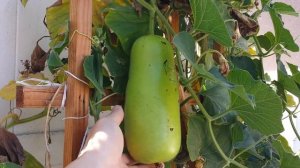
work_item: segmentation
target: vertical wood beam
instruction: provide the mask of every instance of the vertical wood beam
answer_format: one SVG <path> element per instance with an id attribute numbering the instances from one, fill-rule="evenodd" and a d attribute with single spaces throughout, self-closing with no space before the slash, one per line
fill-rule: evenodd
<path id="1" fill-rule="evenodd" d="M 71 77 L 69 77 L 67 81 L 67 88 L 68 86 L 67 95 L 66 110 L 65 117 L 83 117 L 88 114 L 89 96 L 89 90 L 88 86 L 77 80 Z M 72 161 L 77 158 L 88 122 L 88 117 L 83 119 L 66 119 L 65 122 L 64 150 L 64 167 Z M 91 38 L 92 30 L 92 0 L 70 0 L 70 38 L 71 38 L 74 32 L 77 31 Z M 75 33 L 72 39 L 70 39 L 69 54 L 68 60 L 69 62 L 69 71 L 73 74 L 81 79 L 84 79 L 83 68 L 83 63 L 84 57 L 91 53 L 91 41 L 86 37 L 77 33 Z"/>

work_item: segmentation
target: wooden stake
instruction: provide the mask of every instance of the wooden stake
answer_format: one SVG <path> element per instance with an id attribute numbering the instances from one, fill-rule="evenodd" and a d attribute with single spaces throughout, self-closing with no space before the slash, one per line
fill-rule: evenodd
<path id="1" fill-rule="evenodd" d="M 89 90 L 88 86 L 77 80 L 69 77 L 67 81 L 67 97 L 66 110 L 65 117 L 83 117 L 88 114 L 89 96 Z M 83 119 L 69 119 L 65 120 L 65 128 L 64 151 L 64 167 L 68 165 L 72 161 L 77 158 L 84 135 L 88 121 L 88 117 Z M 77 31 L 91 38 L 92 32 L 92 0 L 70 0 L 70 37 L 72 36 L 73 32 Z M 83 63 L 84 57 L 91 53 L 91 40 L 85 36 L 75 33 L 72 39 L 70 39 L 69 54 L 68 61 L 69 59 L 69 71 L 80 79 L 84 79 L 83 70 Z"/>

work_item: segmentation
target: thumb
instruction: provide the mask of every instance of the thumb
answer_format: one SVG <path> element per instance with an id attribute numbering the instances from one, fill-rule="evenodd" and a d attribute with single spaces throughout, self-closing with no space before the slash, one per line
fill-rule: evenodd
<path id="1" fill-rule="evenodd" d="M 124 117 L 124 112 L 121 106 L 119 105 L 117 105 L 112 108 L 111 113 L 106 117 L 112 120 L 117 124 L 118 124 L 119 126 L 122 121 Z"/>

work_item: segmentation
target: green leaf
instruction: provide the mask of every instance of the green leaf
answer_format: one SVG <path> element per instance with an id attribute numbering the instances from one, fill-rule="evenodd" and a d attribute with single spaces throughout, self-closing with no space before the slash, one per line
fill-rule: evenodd
<path id="1" fill-rule="evenodd" d="M 213 0 L 191 0 L 188 2 L 190 2 L 192 10 L 194 22 L 194 29 L 197 30 L 201 31 L 208 34 L 215 40 L 223 45 L 228 47 L 232 46 L 232 42 L 231 37 L 225 25 L 225 23 L 219 11 L 217 6 Z"/>
<path id="2" fill-rule="evenodd" d="M 215 77 L 212 81 L 228 89 L 229 91 L 245 101 L 254 108 L 255 107 L 255 103 L 251 97 L 252 96 L 249 96 L 245 89 L 242 85 L 236 85 L 231 83 L 221 74 L 217 68 L 213 68 L 210 71 L 214 76 Z"/>
<path id="3" fill-rule="evenodd" d="M 64 66 L 64 65 L 60 58 L 59 59 L 59 55 L 56 51 L 52 50 L 49 55 L 48 57 L 47 64 L 48 62 L 48 67 L 49 69 L 52 73 L 56 71 L 56 69 L 61 67 Z"/>
<path id="4" fill-rule="evenodd" d="M 272 32 L 268 32 L 263 35 L 256 36 L 258 37 L 257 38 L 261 47 L 265 49 L 266 51 L 270 50 L 273 45 L 274 45 L 275 41 L 275 37 Z"/>
<path id="5" fill-rule="evenodd" d="M 188 123 L 187 143 L 187 147 L 189 154 L 191 160 L 194 161 L 198 158 L 200 154 L 200 150 L 202 146 L 202 141 L 204 134 L 200 134 L 203 133 L 205 131 L 203 127 L 201 126 L 205 125 L 205 121 L 202 117 L 198 116 L 193 116 L 189 118 Z"/>
<path id="6" fill-rule="evenodd" d="M 128 79 L 129 65 L 129 56 L 125 53 L 121 47 L 122 46 L 113 47 L 115 46 L 106 45 L 108 51 L 104 58 L 105 63 L 107 66 L 109 70 L 111 75 L 114 79 L 113 90 L 115 92 L 121 93 L 125 93 L 127 83 Z"/>
<path id="7" fill-rule="evenodd" d="M 254 106 L 254 103 L 249 98 L 247 94 L 242 86 L 234 86 L 228 83 L 227 82 L 224 78 L 219 72 L 218 70 L 214 69 L 212 70 L 215 72 L 214 75 L 205 69 L 205 65 L 201 64 L 196 64 L 194 56 L 195 56 L 195 44 L 194 40 L 191 35 L 186 32 L 181 32 L 174 37 L 174 41 L 173 42 L 174 44 L 177 48 L 180 53 L 187 59 L 196 71 L 198 75 L 204 78 L 212 81 L 228 89 L 253 106 Z"/>
<path id="8" fill-rule="evenodd" d="M 204 96 L 204 100 L 203 105 L 210 115 L 213 116 L 224 112 L 229 108 L 230 104 L 230 96 L 228 91 L 229 90 L 225 88 L 220 86 L 221 85 L 214 85 L 200 94 L 203 96 Z M 233 122 L 234 118 L 235 120 L 235 115 L 233 114 L 229 114 L 216 121 L 219 124 L 217 125 L 223 124 L 227 124 Z"/>
<path id="9" fill-rule="evenodd" d="M 14 163 L 10 162 L 5 162 L 7 163 L 0 163 L 0 168 L 20 168 L 22 167 Z"/>
<path id="10" fill-rule="evenodd" d="M 47 28 L 51 37 L 51 39 L 54 39 L 59 36 L 57 35 L 63 34 L 68 31 L 69 12 L 69 0 L 67 1 L 63 1 L 60 5 L 48 7 L 46 11 L 46 18 Z"/>
<path id="11" fill-rule="evenodd" d="M 128 74 L 129 66 L 129 58 L 124 52 L 121 47 L 115 47 L 107 45 L 107 47 L 106 45 L 108 51 L 105 57 L 104 56 L 104 60 L 109 69 L 110 73 L 113 77 L 126 75 Z"/>
<path id="12" fill-rule="evenodd" d="M 219 153 L 216 149 L 213 143 L 210 135 L 208 131 L 208 126 L 206 121 L 200 116 L 194 115 L 189 118 L 188 125 L 187 144 L 189 155 L 191 159 L 192 160 L 196 160 L 197 156 L 201 156 L 205 158 L 205 166 L 206 168 L 210 168 L 223 167 L 226 163 L 226 161 L 221 157 Z M 228 126 L 213 126 L 214 134 L 221 148 L 222 148 L 226 155 L 230 155 L 229 154 L 232 150 L 232 148 L 230 134 L 228 134 L 230 130 Z"/>
<path id="13" fill-rule="evenodd" d="M 299 98 L 300 98 L 300 90 L 298 86 L 294 80 L 289 76 L 281 70 L 278 70 L 278 83 L 280 83 L 284 89 L 288 91 Z"/>
<path id="14" fill-rule="evenodd" d="M 26 151 L 24 151 L 25 157 L 25 161 L 23 165 L 24 168 L 43 168 L 44 166 L 32 155 L 28 152 Z"/>
<path id="15" fill-rule="evenodd" d="M 285 137 L 284 137 L 281 135 L 280 134 L 277 138 L 277 140 L 279 140 L 284 150 L 285 151 L 291 153 L 293 153 L 293 151 L 291 147 L 290 147 L 288 142 Z"/>
<path id="16" fill-rule="evenodd" d="M 262 133 L 266 135 L 276 134 L 283 131 L 283 126 L 281 122 L 283 108 L 282 105 L 281 100 L 273 90 L 267 85 L 260 81 L 254 80 L 248 72 L 243 70 L 233 70 L 228 76 L 228 80 L 233 83 L 239 85 L 243 85 L 247 92 L 247 93 L 252 94 L 255 99 L 255 103 L 256 105 L 254 109 L 247 103 L 233 94 L 231 96 L 232 105 L 230 110 L 236 111 L 245 122 L 252 128 L 256 129 Z"/>
<path id="17" fill-rule="evenodd" d="M 277 151 L 280 157 L 280 167 L 283 168 L 298 168 L 300 164 L 300 160 L 299 156 L 295 156 L 294 154 L 287 150 L 285 148 L 282 144 L 282 142 L 278 141 L 274 141 L 273 144 L 273 146 Z"/>
<path id="18" fill-rule="evenodd" d="M 141 16 L 139 16 L 137 12 L 131 7 L 120 7 L 116 9 L 111 9 L 105 18 L 105 22 L 108 26 L 108 27 L 112 29 L 114 33 L 116 33 L 120 41 L 125 52 L 129 55 L 131 50 L 132 45 L 136 39 L 140 37 L 141 36 L 148 34 L 149 30 L 149 17 L 147 13 L 143 12 Z"/>
<path id="19" fill-rule="evenodd" d="M 2 88 L 1 87 L 0 93 L 0 97 L 5 100 L 10 101 L 16 99 L 16 86 L 17 86 L 15 81 L 10 81 L 9 83 Z"/>
<path id="20" fill-rule="evenodd" d="M 283 27 L 283 23 L 282 22 L 277 14 L 274 9 L 270 8 L 269 11 L 274 27 L 275 33 L 276 42 L 281 44 L 287 49 L 291 51 L 295 52 L 299 51 L 299 47 L 295 42 L 291 34 L 288 30 Z"/>
<path id="21" fill-rule="evenodd" d="M 299 15 L 292 6 L 282 2 L 276 2 L 272 4 L 272 8 L 278 13 L 281 14 L 285 14 L 295 16 L 299 16 Z"/>
<path id="22" fill-rule="evenodd" d="M 300 72 L 298 69 L 299 67 L 293 64 L 289 63 L 287 63 L 289 67 L 292 74 L 293 75 L 294 75 Z"/>
<path id="23" fill-rule="evenodd" d="M 252 59 L 247 56 L 233 56 L 228 59 L 233 63 L 235 69 L 240 69 L 248 71 L 254 79 L 258 79 L 258 74 L 255 63 L 254 63 Z"/>
<path id="24" fill-rule="evenodd" d="M 128 75 L 124 75 L 122 76 L 118 76 L 114 77 L 114 80 L 113 91 L 119 93 L 124 94 L 126 90 L 126 87 L 128 79 Z"/>
<path id="25" fill-rule="evenodd" d="M 84 69 L 84 74 L 86 78 L 90 81 L 99 93 L 103 93 L 103 82 L 102 65 L 102 59 L 100 55 L 101 54 L 94 53 L 94 55 L 88 56 L 84 59 L 83 67 Z"/>
<path id="26" fill-rule="evenodd" d="M 188 61 L 192 63 L 196 63 L 195 54 L 195 41 L 191 35 L 187 32 L 180 32 L 174 36 L 173 42 L 174 44 L 181 53 Z"/>

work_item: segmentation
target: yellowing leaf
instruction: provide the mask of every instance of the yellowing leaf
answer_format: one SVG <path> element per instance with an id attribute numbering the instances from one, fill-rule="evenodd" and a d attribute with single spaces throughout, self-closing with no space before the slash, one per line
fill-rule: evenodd
<path id="1" fill-rule="evenodd" d="M 295 107 L 296 105 L 296 103 L 293 96 L 291 94 L 285 93 L 286 99 L 286 105 L 289 107 Z"/>
<path id="2" fill-rule="evenodd" d="M 16 82 L 14 81 L 10 81 L 8 84 L 3 87 L 0 91 L 0 97 L 5 100 L 10 101 L 15 99 L 16 97 Z"/>
<path id="3" fill-rule="evenodd" d="M 253 46 L 252 46 L 248 48 L 248 53 L 252 56 L 257 55 L 256 48 Z"/>
<path id="4" fill-rule="evenodd" d="M 54 82 L 62 83 L 66 81 L 67 79 L 67 75 L 65 74 L 65 70 L 69 69 L 68 68 L 68 64 L 66 64 L 62 67 L 56 72 Z"/>
<path id="5" fill-rule="evenodd" d="M 21 0 L 22 5 L 25 7 L 28 1 L 29 0 Z"/>

